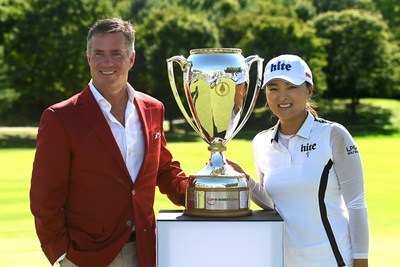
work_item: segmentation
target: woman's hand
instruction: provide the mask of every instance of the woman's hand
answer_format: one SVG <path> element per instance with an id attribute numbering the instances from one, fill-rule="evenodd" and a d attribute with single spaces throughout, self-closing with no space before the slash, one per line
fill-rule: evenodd
<path id="1" fill-rule="evenodd" d="M 226 159 L 228 164 L 236 171 L 240 173 L 246 174 L 245 175 L 247 180 L 251 179 L 250 178 L 250 176 L 247 172 L 246 173 L 243 169 L 239 164 L 235 162 L 228 159 Z"/>
<path id="2" fill-rule="evenodd" d="M 354 267 L 368 267 L 368 259 L 354 259 Z"/>

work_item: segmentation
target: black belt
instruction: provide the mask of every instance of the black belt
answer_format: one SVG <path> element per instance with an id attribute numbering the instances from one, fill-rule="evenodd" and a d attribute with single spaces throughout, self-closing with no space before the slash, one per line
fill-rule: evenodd
<path id="1" fill-rule="evenodd" d="M 136 233 L 135 232 L 136 231 L 132 232 L 127 242 L 127 243 L 131 242 L 135 242 L 136 240 Z"/>

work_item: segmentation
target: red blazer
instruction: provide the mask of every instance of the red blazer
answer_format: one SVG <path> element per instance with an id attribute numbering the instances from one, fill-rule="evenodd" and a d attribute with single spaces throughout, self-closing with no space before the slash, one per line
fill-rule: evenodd
<path id="1" fill-rule="evenodd" d="M 178 162 L 173 160 L 171 154 L 167 148 L 163 128 L 164 108 L 162 103 L 147 95 L 137 92 L 134 99 L 141 120 L 145 143 L 145 154 L 142 166 L 134 184 L 131 179 L 119 149 L 107 122 L 88 86 L 85 90 L 67 100 L 52 106 L 45 110 L 41 119 L 37 139 L 37 147 L 33 167 L 30 196 L 32 213 L 35 219 L 36 230 L 43 250 L 52 265 L 63 253 L 67 252 L 66 257 L 81 267 L 106 266 L 112 261 L 126 243 L 131 233 L 133 223 L 136 228 L 136 238 L 139 263 L 141 267 L 155 267 L 155 216 L 153 208 L 156 184 L 176 205 L 184 205 L 184 197 L 187 179 Z"/>

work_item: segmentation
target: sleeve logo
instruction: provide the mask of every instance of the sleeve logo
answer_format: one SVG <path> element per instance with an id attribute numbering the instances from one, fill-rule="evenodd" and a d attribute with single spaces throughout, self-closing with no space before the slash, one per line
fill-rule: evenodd
<path id="1" fill-rule="evenodd" d="M 353 146 L 346 147 L 347 154 L 350 155 L 354 154 L 359 153 L 358 149 L 355 145 L 351 145 Z"/>

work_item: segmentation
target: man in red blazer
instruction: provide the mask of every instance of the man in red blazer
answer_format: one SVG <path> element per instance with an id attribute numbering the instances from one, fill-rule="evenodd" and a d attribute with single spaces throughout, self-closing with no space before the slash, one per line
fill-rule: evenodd
<path id="1" fill-rule="evenodd" d="M 87 58 L 91 71 L 92 79 L 87 87 L 81 92 L 67 100 L 52 106 L 45 110 L 41 118 L 37 139 L 37 148 L 33 167 L 30 196 L 32 212 L 34 216 L 36 229 L 43 250 L 52 265 L 59 261 L 61 266 L 101 267 L 108 266 L 155 267 L 155 217 L 153 208 L 156 186 L 177 205 L 184 205 L 184 198 L 187 179 L 178 162 L 174 161 L 167 147 L 163 129 L 164 108 L 162 103 L 149 96 L 134 90 L 128 82 L 128 73 L 134 62 L 134 30 L 129 22 L 114 18 L 98 21 L 89 31 L 88 37 Z"/>

